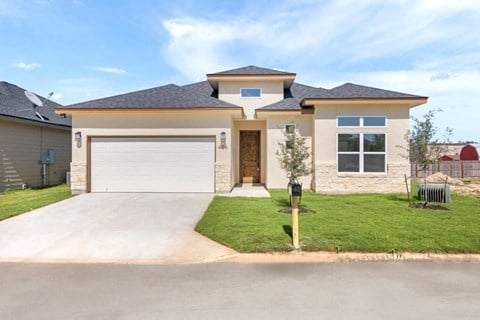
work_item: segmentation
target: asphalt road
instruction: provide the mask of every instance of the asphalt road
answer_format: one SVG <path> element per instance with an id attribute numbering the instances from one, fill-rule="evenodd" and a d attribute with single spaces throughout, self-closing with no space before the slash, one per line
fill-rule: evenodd
<path id="1" fill-rule="evenodd" d="M 171 319 L 391 319 L 478 319 L 480 314 L 480 264 L 470 263 L 396 263 L 293 264 L 235 264 L 231 263 L 190 265 L 138 265 L 24 264 L 5 263 L 0 265 L 0 319 Z"/>

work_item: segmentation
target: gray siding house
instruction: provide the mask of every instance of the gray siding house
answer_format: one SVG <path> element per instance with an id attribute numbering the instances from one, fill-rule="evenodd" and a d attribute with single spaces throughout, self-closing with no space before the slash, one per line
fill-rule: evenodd
<path id="1" fill-rule="evenodd" d="M 34 104 L 31 100 L 35 100 L 35 96 L 25 90 L 13 84 L 0 80 L 0 192 L 7 190 L 54 185 L 65 182 L 71 159 L 71 119 L 62 116 L 54 113 L 54 109 L 62 106 L 38 95 L 39 105 Z"/>

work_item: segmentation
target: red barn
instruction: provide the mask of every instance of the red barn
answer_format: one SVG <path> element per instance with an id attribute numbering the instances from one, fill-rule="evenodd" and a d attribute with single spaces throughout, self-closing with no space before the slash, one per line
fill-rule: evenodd
<path id="1" fill-rule="evenodd" d="M 460 160 L 479 160 L 479 156 L 477 148 L 474 146 L 469 144 L 465 146 L 464 146 L 461 151 L 460 154 Z"/>

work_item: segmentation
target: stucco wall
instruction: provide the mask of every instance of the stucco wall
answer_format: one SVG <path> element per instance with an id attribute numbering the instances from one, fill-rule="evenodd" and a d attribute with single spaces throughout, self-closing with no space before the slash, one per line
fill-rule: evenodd
<path id="1" fill-rule="evenodd" d="M 376 105 L 343 105 L 323 105 L 315 106 L 315 114 L 314 118 L 315 126 L 315 177 L 314 188 L 317 192 L 326 193 L 379 192 L 401 192 L 403 188 L 403 174 L 409 174 L 409 162 L 404 156 L 405 151 L 397 146 L 406 146 L 405 136 L 409 126 L 409 109 L 407 105 L 390 105 L 386 104 Z M 337 137 L 337 133 L 386 133 L 386 151 L 387 173 L 337 173 Z M 337 128 L 336 123 L 337 116 L 387 116 L 387 128 Z"/>
<path id="2" fill-rule="evenodd" d="M 56 153 L 56 159 L 55 163 L 47 165 L 47 184 L 52 185 L 64 183 L 66 178 L 66 173 L 69 169 L 69 165 L 71 157 L 70 130 L 66 129 L 59 129 L 34 125 L 18 122 L 0 120 L 0 191 L 11 189 L 20 189 L 24 183 L 29 187 L 37 187 L 42 186 L 41 164 L 38 163 L 42 158 L 48 149 L 54 149 Z"/>
<path id="3" fill-rule="evenodd" d="M 88 136 L 216 136 L 215 172 L 216 192 L 228 192 L 233 187 L 231 157 L 232 152 L 231 143 L 228 138 L 232 136 L 231 128 L 232 124 L 232 116 L 230 112 L 221 110 L 204 111 L 198 112 L 173 111 L 163 112 L 103 112 L 79 113 L 72 115 L 73 127 L 71 140 L 73 145 L 71 170 L 72 188 L 73 193 L 87 192 L 88 155 L 87 150 Z M 220 148 L 220 132 L 225 132 L 227 137 L 227 149 Z M 82 141 L 79 146 L 74 140 L 74 134 L 78 131 L 82 132 Z"/>
<path id="4" fill-rule="evenodd" d="M 307 145 L 312 152 L 312 144 L 313 126 L 312 115 L 301 115 L 297 113 L 279 113 L 269 112 L 266 119 L 267 132 L 266 163 L 267 161 L 266 182 L 267 188 L 279 188 L 286 189 L 288 182 L 285 171 L 281 169 L 279 161 L 276 155 L 277 150 L 279 150 L 279 143 L 284 143 L 285 139 L 283 133 L 285 124 L 296 123 L 300 134 L 307 138 Z M 305 189 L 311 189 L 311 176 L 306 177 L 303 177 L 301 181 Z"/>
<path id="5" fill-rule="evenodd" d="M 255 109 L 264 106 L 283 100 L 283 95 L 284 91 L 283 86 L 283 80 L 275 80 L 255 81 L 250 80 L 246 81 L 220 81 L 218 91 L 220 99 L 243 107 L 247 119 L 254 119 Z M 260 98 L 242 98 L 240 94 L 240 88 L 262 88 L 262 94 Z"/>

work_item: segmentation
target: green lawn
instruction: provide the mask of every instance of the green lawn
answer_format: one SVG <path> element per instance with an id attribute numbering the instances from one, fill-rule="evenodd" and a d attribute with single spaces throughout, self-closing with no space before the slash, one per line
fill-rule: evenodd
<path id="1" fill-rule="evenodd" d="M 308 251 L 324 250 L 329 251 L 396 252 L 437 252 L 460 253 L 480 253 L 480 201 L 478 197 L 452 195 L 452 203 L 446 205 L 451 211 L 439 211 L 409 208 L 406 195 L 367 194 L 363 195 L 321 195 L 306 191 L 302 199 L 302 206 L 315 210 L 316 214 L 301 214 L 299 218 L 300 240 L 303 250 Z M 258 252 L 291 251 L 291 215 L 277 212 L 279 208 L 289 206 L 288 197 L 285 190 L 275 190 L 271 192 L 272 199 L 215 197 L 204 216 L 196 226 L 196 231 L 218 242 L 228 246 L 240 252 Z"/>
<path id="2" fill-rule="evenodd" d="M 10 191 L 0 194 L 0 220 L 1 220 L 45 206 L 49 204 L 63 200 L 72 196 L 69 186 L 65 185 L 60 185 L 52 187 L 40 189 L 33 189 Z"/>

